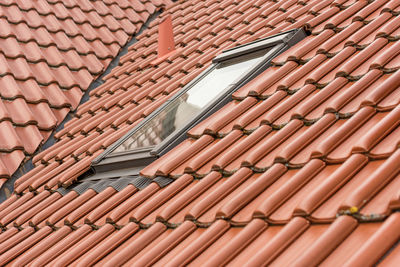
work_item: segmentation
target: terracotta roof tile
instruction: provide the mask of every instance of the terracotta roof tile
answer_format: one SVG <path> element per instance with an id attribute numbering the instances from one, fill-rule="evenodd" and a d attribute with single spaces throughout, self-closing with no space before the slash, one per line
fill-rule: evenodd
<path id="1" fill-rule="evenodd" d="M 79 107 L 75 117 L 56 135 L 57 143 L 33 158 L 36 168 L 16 181 L 14 194 L 0 205 L 1 249 L 0 264 L 74 264 L 82 266 L 91 264 L 162 265 L 288 265 L 372 265 L 378 263 L 393 265 L 398 258 L 399 194 L 399 110 L 398 1 L 211 1 L 174 2 L 141 34 L 117 67 L 105 77 L 106 82 L 91 92 L 89 101 Z M 1 122 L 14 138 L 11 143 L 3 143 L 4 150 L 18 152 L 8 163 L 25 156 L 27 146 L 19 136 L 32 134 L 34 129 L 47 130 L 54 124 L 45 117 L 41 118 L 32 106 L 44 105 L 60 112 L 78 104 L 80 91 L 102 61 L 98 59 L 112 58 L 116 32 L 121 30 L 125 14 L 135 5 L 136 15 L 130 23 L 136 27 L 153 11 L 148 2 L 128 1 L 95 1 L 79 6 L 73 1 L 50 1 L 45 6 L 33 8 L 39 17 L 52 13 L 60 21 L 71 23 L 71 32 L 62 29 L 60 38 L 71 38 L 71 44 L 57 43 L 54 32 L 36 31 L 28 43 L 36 44 L 41 33 L 46 49 L 55 53 L 41 57 L 25 56 L 23 50 L 7 44 L 2 56 L 5 75 L 0 81 L 10 88 L 2 97 Z M 88 170 L 92 160 L 199 74 L 221 50 L 295 27 L 306 26 L 312 34 L 273 60 L 272 66 L 235 93 L 232 100 L 217 112 L 191 129 L 186 140 L 141 171 L 141 178 L 123 177 L 97 181 L 77 180 L 78 176 Z M 157 65 L 150 64 L 157 56 L 157 25 L 168 13 L 172 16 L 178 52 Z M 52 70 L 35 76 L 30 64 L 51 62 L 71 78 L 56 80 Z M 50 83 L 46 90 L 37 87 L 30 93 L 21 83 L 35 83 L 39 78 Z M 62 63 L 67 53 L 82 60 Z M 165 187 L 158 183 L 161 178 L 174 181 Z M 100 22 L 113 21 L 108 31 Z M 86 52 L 93 57 L 93 63 L 87 64 Z M 33 26 L 19 18 L 17 25 Z M 71 45 L 78 37 L 84 46 Z M 12 35 L 13 31 L 0 27 L 4 34 Z M 16 75 L 11 69 L 16 67 L 23 71 Z M 24 132 L 17 129 L 29 126 L 33 129 Z M 58 8 L 53 12 L 49 10 L 55 3 Z M 11 42 L 23 43 L 16 36 Z M 27 3 L 22 9 L 33 9 Z M 84 37 L 79 33 L 88 30 Z M 156 8 L 162 4 L 154 1 Z"/>
<path id="2" fill-rule="evenodd" d="M 147 2 L 145 6 L 136 1 L 114 2 L 104 4 L 100 1 L 37 1 L 33 2 L 21 1 L 0 1 L 1 14 L 0 51 L 1 68 L 0 74 L 4 90 L 1 91 L 1 96 L 9 115 L 9 121 L 14 128 L 22 146 L 13 146 L 11 141 L 7 154 L 19 149 L 23 156 L 16 157 L 11 155 L 2 157 L 12 157 L 14 161 L 12 165 L 2 164 L 8 168 L 8 176 L 12 175 L 25 157 L 28 159 L 48 138 L 53 130 L 62 122 L 69 111 L 76 108 L 84 92 L 92 81 L 102 72 L 109 63 L 108 59 L 115 57 L 120 49 L 126 44 L 132 34 L 137 33 L 140 28 L 147 20 L 150 14 L 169 4 L 169 1 Z"/>

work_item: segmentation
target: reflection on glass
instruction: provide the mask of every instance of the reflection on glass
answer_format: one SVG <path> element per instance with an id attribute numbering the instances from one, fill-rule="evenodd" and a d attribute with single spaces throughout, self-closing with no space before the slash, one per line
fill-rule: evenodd
<path id="1" fill-rule="evenodd" d="M 172 101 L 159 113 L 147 122 L 114 150 L 111 154 L 118 152 L 122 152 L 145 147 L 153 146 L 158 144 L 170 135 L 174 131 L 183 127 L 193 118 L 200 113 L 203 108 L 214 99 L 230 85 L 234 83 L 240 76 L 250 70 L 268 51 L 266 48 L 265 50 L 259 51 L 239 57 L 227 60 L 220 63 L 210 72 L 193 86 L 185 93 Z"/>

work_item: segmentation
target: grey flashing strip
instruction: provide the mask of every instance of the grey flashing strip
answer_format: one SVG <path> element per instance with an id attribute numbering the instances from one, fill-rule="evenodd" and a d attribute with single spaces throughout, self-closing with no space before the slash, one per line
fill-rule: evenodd
<path id="1" fill-rule="evenodd" d="M 96 193 L 100 193 L 108 187 L 112 187 L 114 189 L 119 192 L 126 188 L 128 185 L 132 185 L 139 190 L 143 190 L 152 183 L 156 183 L 161 188 L 165 187 L 174 181 L 175 179 L 159 176 L 153 179 L 136 175 L 129 175 L 116 178 L 112 178 L 99 180 L 96 181 L 83 179 L 76 184 L 72 185 L 67 188 L 60 188 L 56 190 L 60 195 L 64 196 L 73 191 L 80 195 L 84 193 L 89 189 L 93 189 Z"/>
<path id="2" fill-rule="evenodd" d="M 153 179 L 154 183 L 155 182 L 162 188 L 168 185 L 174 181 L 174 179 L 166 177 L 159 176 Z"/>
<path id="3" fill-rule="evenodd" d="M 82 194 L 88 190 L 88 189 L 95 183 L 90 181 L 88 182 L 87 182 L 75 185 L 73 188 L 73 192 L 74 191 L 79 194 Z M 71 191 L 70 189 L 69 191 Z"/>
<path id="4" fill-rule="evenodd" d="M 63 196 L 67 195 L 67 194 L 71 191 L 65 188 L 61 187 L 62 188 L 59 188 L 55 191 L 57 192 Z"/>
<path id="5" fill-rule="evenodd" d="M 95 182 L 91 181 L 84 181 L 86 182 L 71 185 L 67 188 L 62 187 L 57 189 L 56 191 L 62 195 L 63 196 L 64 196 L 70 192 L 73 191 L 80 195 L 86 192 Z"/>
<path id="6" fill-rule="evenodd" d="M 108 180 L 103 180 L 99 181 L 88 188 L 93 190 L 97 193 L 100 193 L 101 192 L 105 189 L 110 186 L 110 182 L 112 181 Z"/>
<path id="7" fill-rule="evenodd" d="M 118 179 L 114 180 L 116 181 L 111 182 L 109 186 L 113 188 L 117 191 L 121 191 L 125 188 L 130 184 L 131 184 L 132 180 L 136 178 L 135 176 L 125 176 L 127 177 L 122 177 Z"/>
<path id="8" fill-rule="evenodd" d="M 152 183 L 152 180 L 148 178 L 140 176 L 137 177 L 137 178 L 133 180 L 130 184 L 131 184 L 140 190 L 142 190 L 148 186 Z"/>

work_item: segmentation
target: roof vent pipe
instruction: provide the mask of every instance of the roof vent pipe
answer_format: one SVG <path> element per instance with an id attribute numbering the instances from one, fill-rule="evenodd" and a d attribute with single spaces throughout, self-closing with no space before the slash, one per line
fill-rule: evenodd
<path id="1" fill-rule="evenodd" d="M 173 32 L 172 21 L 171 16 L 169 15 L 159 24 L 158 33 L 158 55 L 157 59 L 150 63 L 154 64 L 152 65 L 157 65 L 176 52 Z"/>

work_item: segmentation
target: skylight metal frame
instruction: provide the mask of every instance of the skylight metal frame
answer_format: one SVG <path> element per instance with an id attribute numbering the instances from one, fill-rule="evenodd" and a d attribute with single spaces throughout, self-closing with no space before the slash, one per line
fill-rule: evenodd
<path id="1" fill-rule="evenodd" d="M 213 59 L 212 64 L 198 76 L 157 109 L 144 120 L 116 142 L 109 147 L 100 155 L 91 162 L 94 173 L 116 171 L 120 172 L 125 169 L 129 172 L 137 173 L 140 166 L 145 166 L 164 154 L 183 141 L 186 137 L 186 133 L 193 127 L 232 100 L 232 94 L 238 89 L 258 75 L 270 66 L 271 60 L 281 53 L 307 36 L 306 32 L 302 29 L 295 29 L 282 33 L 233 48 L 224 51 Z M 177 129 L 157 145 L 148 147 L 140 148 L 128 151 L 120 152 L 111 155 L 109 154 L 132 135 L 146 125 L 146 123 L 163 111 L 170 103 L 187 92 L 198 82 L 205 77 L 219 65 L 220 63 L 230 59 L 259 51 L 270 48 L 270 49 L 262 58 L 259 63 L 254 66 L 247 72 L 241 75 L 230 85 L 225 89 L 214 99 L 209 103 L 187 124 L 182 129 Z"/>

